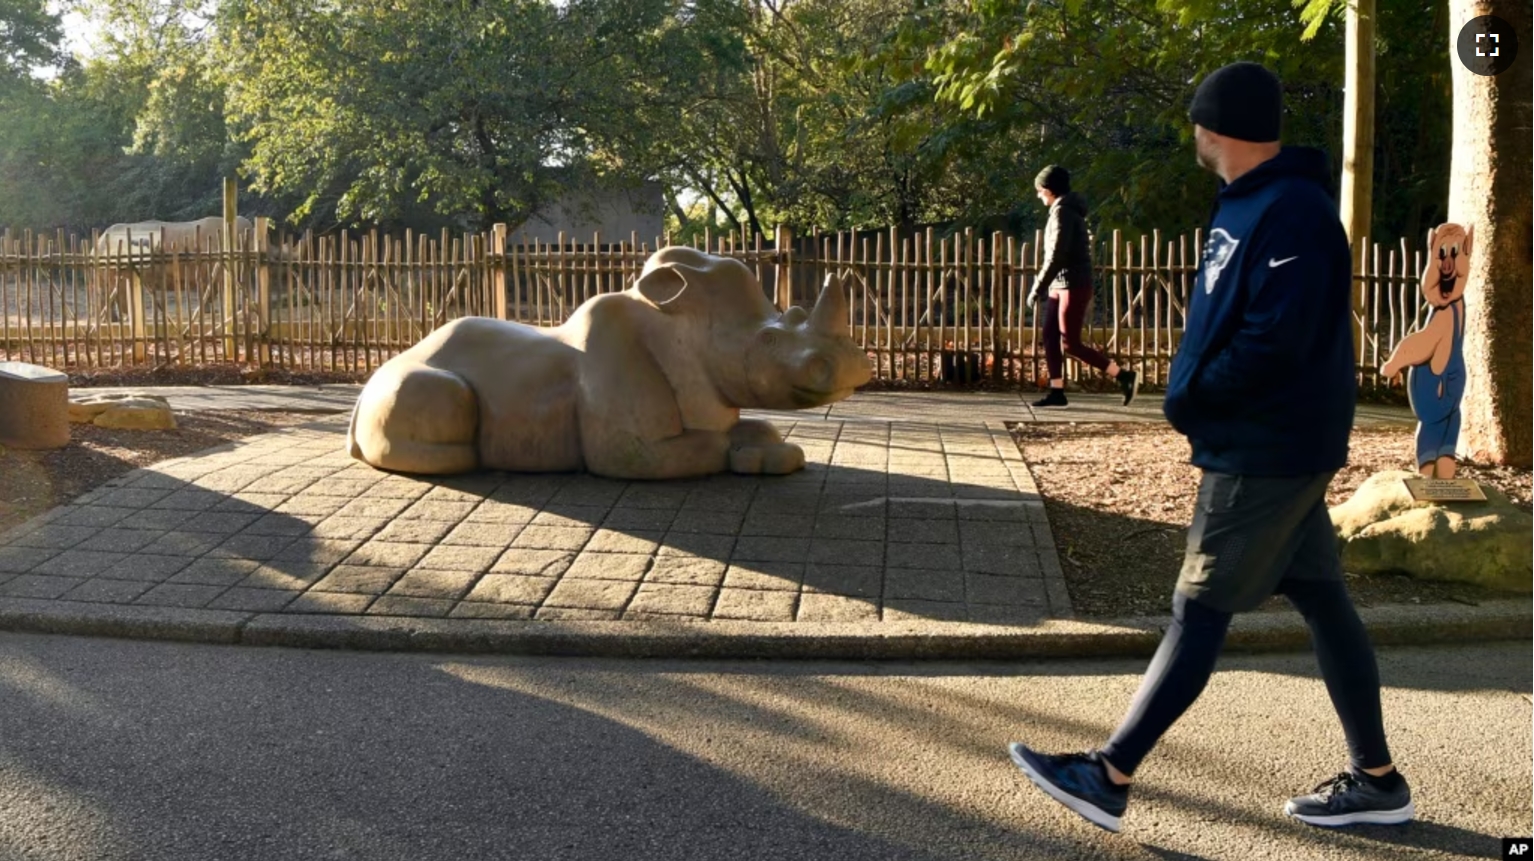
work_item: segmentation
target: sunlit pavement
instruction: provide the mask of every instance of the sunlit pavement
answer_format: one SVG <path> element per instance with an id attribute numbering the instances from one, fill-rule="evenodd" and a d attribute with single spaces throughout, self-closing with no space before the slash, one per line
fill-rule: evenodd
<path id="1" fill-rule="evenodd" d="M 1102 741 L 1126 706 L 1145 662 L 1137 660 L 972 664 L 700 663 L 444 656 L 248 648 L 5 634 L 0 650 L 0 859 L 547 859 L 1330 858 L 1497 857 L 1501 837 L 1531 833 L 1530 643 L 1382 651 L 1385 716 L 1394 754 L 1414 786 L 1421 820 L 1409 827 L 1322 831 L 1284 819 L 1281 804 L 1344 766 L 1344 743 L 1310 655 L 1227 656 L 1203 697 L 1144 766 L 1120 836 L 1100 832 L 1041 795 L 1009 763 L 1003 746 L 1014 738 L 1044 749 L 1079 748 Z"/>

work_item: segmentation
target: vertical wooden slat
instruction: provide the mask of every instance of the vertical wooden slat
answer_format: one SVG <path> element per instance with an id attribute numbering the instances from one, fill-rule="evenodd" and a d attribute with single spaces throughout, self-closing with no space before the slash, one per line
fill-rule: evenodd
<path id="1" fill-rule="evenodd" d="M 67 268 L 73 302 L 75 334 L 75 361 L 78 367 L 88 367 L 90 362 L 88 335 L 87 316 L 82 316 L 88 307 L 89 292 L 85 287 L 87 283 L 87 271 L 83 264 L 84 245 L 78 234 L 71 234 Z M 0 285 L 3 285 L 3 265 L 0 265 Z"/>
<path id="2" fill-rule="evenodd" d="M 173 275 L 172 286 L 176 308 L 172 324 L 176 333 L 176 364 L 183 366 L 188 363 L 190 349 L 187 335 L 190 313 L 186 306 L 186 274 L 183 268 L 184 243 L 177 243 L 169 252 L 170 260 L 168 264 Z"/>
<path id="3" fill-rule="evenodd" d="M 1041 299 L 1033 309 L 1032 318 L 1030 356 L 1030 375 L 1036 380 L 1039 375 L 1040 351 L 1042 347 L 1043 315 L 1046 311 L 1047 299 L 1047 288 L 1041 283 L 1035 283 L 1031 289 L 1039 290 Z M 1043 231 L 1036 229 L 1031 251 L 1028 255 L 1031 278 L 1036 281 L 1040 278 L 1042 266 Z"/>
<path id="4" fill-rule="evenodd" d="M 7 359 L 14 359 L 11 326 L 11 296 L 14 290 L 19 295 L 19 280 L 13 280 L 12 274 L 15 267 L 14 255 L 12 251 L 12 241 L 8 231 L 0 235 L 0 337 L 3 337 L 3 352 Z"/>
<path id="5" fill-rule="evenodd" d="M 535 292 L 531 284 L 525 284 L 522 262 L 526 242 L 520 242 L 509 249 L 511 272 L 511 287 L 516 309 L 516 318 L 517 322 L 536 324 L 536 318 L 530 318 Z"/>
<path id="6" fill-rule="evenodd" d="M 933 319 L 937 313 L 934 306 L 939 288 L 937 280 L 941 273 L 934 269 L 934 229 L 928 225 L 921 235 L 921 243 L 923 248 L 921 270 L 923 278 L 925 298 L 925 306 L 922 316 L 925 321 L 922 332 L 923 361 L 927 369 L 928 380 L 932 381 L 938 378 L 938 367 L 934 352 L 933 341 L 934 329 L 940 321 Z M 941 350 L 941 341 L 937 347 Z"/>
<path id="7" fill-rule="evenodd" d="M 376 288 L 377 283 L 379 258 L 378 233 L 376 229 L 359 237 L 360 253 L 357 257 L 352 284 L 351 306 L 362 354 L 361 365 L 365 372 L 371 372 L 374 366 L 374 347 L 377 340 L 376 331 L 376 316 L 370 312 L 368 287 L 370 279 Z"/>
<path id="8" fill-rule="evenodd" d="M 338 321 L 342 310 L 339 306 L 343 300 L 345 265 L 350 244 L 349 231 L 343 228 L 330 250 L 332 259 L 327 267 L 325 326 L 323 331 L 328 342 L 331 371 L 341 368 L 341 358 L 344 353 L 344 320 Z"/>
<path id="9" fill-rule="evenodd" d="M 1384 274 L 1379 266 L 1379 246 L 1374 246 L 1374 270 L 1370 285 L 1370 297 L 1368 301 L 1368 333 L 1370 337 L 1370 367 L 1368 367 L 1368 377 L 1372 382 L 1379 372 L 1379 342 L 1384 335 L 1379 328 L 1379 292 Z"/>
<path id="10" fill-rule="evenodd" d="M 523 249 L 529 254 L 526 258 L 525 270 L 530 300 L 533 307 L 532 325 L 542 326 L 544 319 L 544 299 L 538 275 L 537 254 L 537 240 L 533 239 L 528 242 L 524 236 Z"/>
<path id="11" fill-rule="evenodd" d="M 1006 307 L 1004 320 L 1006 340 L 1004 374 L 1004 380 L 1014 383 L 1018 380 L 1017 367 L 1014 363 L 1014 358 L 1019 352 L 1021 331 L 1019 316 L 1021 305 L 1018 289 L 1020 281 L 1016 276 L 1017 252 L 1018 250 L 1014 235 L 1006 235 L 1005 258 L 1003 262 L 1005 298 Z"/>
<path id="12" fill-rule="evenodd" d="M 980 319 L 977 313 L 977 308 L 983 297 L 983 291 L 976 280 L 983 271 L 983 262 L 977 260 L 979 250 L 974 232 L 972 227 L 966 227 L 963 234 L 965 269 L 964 289 L 965 293 L 965 353 L 979 353 L 981 336 Z"/>
<path id="13" fill-rule="evenodd" d="M 556 254 L 556 260 L 558 307 L 558 313 L 551 318 L 551 325 L 558 325 L 568 318 L 573 300 L 573 279 L 567 274 L 566 249 L 566 236 L 561 230 L 558 234 L 558 244 Z"/>
<path id="14" fill-rule="evenodd" d="M 55 318 L 56 329 L 50 324 L 50 330 L 57 333 L 54 336 L 55 347 L 50 348 L 50 356 L 55 363 L 54 367 L 68 367 L 68 347 L 64 322 L 64 300 L 62 278 L 62 268 L 57 261 L 63 250 L 63 235 L 61 229 L 56 229 L 56 241 L 50 240 L 48 259 L 49 263 L 48 268 L 50 318 Z"/>
<path id="15" fill-rule="evenodd" d="M 304 248 L 298 258 L 308 264 L 307 304 L 304 311 L 304 358 L 301 363 L 303 367 L 317 370 L 322 367 L 319 352 L 319 342 L 316 336 L 316 320 L 322 312 L 321 290 L 324 289 L 325 268 L 322 264 L 325 240 L 314 235 L 313 230 L 304 230 Z"/>
<path id="16" fill-rule="evenodd" d="M 887 300 L 887 280 L 888 274 L 885 262 L 885 235 L 882 231 L 875 234 L 875 262 L 871 275 L 871 284 L 873 289 L 874 329 L 875 377 L 882 380 L 889 380 L 893 374 L 885 369 L 885 362 L 889 354 L 887 344 L 891 337 L 890 328 L 892 321 L 884 311 L 889 304 Z M 890 357 L 890 366 L 893 370 L 893 359 Z"/>
<path id="17" fill-rule="evenodd" d="M 1151 278 L 1150 283 L 1155 285 L 1153 300 L 1153 315 L 1152 355 L 1156 370 L 1155 379 L 1162 383 L 1161 343 L 1163 292 L 1162 269 L 1160 253 L 1160 230 L 1156 229 L 1152 231 L 1150 246 L 1152 255 L 1150 260 Z"/>
<path id="18" fill-rule="evenodd" d="M 1150 237 L 1143 233 L 1140 238 L 1139 257 L 1135 270 L 1138 274 L 1139 318 L 1139 361 L 1143 367 L 1153 355 L 1150 351 L 1150 336 L 1147 330 L 1152 321 L 1152 304 L 1149 293 L 1150 283 Z M 1159 382 L 1159 368 L 1153 376 Z"/>
<path id="19" fill-rule="evenodd" d="M 948 338 L 947 318 L 952 308 L 952 300 L 949 294 L 947 266 L 948 256 L 948 238 L 944 237 L 938 239 L 938 252 L 934 274 L 936 279 L 937 307 L 936 311 L 937 347 L 938 356 L 946 355 L 949 349 Z M 938 370 L 941 377 L 942 366 L 939 360 Z"/>
<path id="20" fill-rule="evenodd" d="M 991 335 L 993 343 L 992 379 L 999 382 L 1009 380 L 1011 376 L 1009 356 L 1010 330 L 1010 265 L 1008 236 L 999 231 L 993 231 L 991 240 L 992 282 Z"/>
<path id="21" fill-rule="evenodd" d="M 153 301 L 155 311 L 156 331 L 158 343 L 158 355 L 154 364 L 158 367 L 169 366 L 171 358 L 170 284 L 171 278 L 170 255 L 167 248 L 162 244 L 158 254 L 160 260 L 154 268 L 157 284 Z"/>
<path id="22" fill-rule="evenodd" d="M 858 346 L 866 353 L 870 350 L 868 335 L 871 310 L 870 281 L 873 275 L 876 262 L 870 258 L 870 239 L 866 236 L 855 238 L 859 248 L 860 266 L 858 270 L 860 277 L 854 280 L 854 284 L 857 294 L 848 299 L 856 314 L 856 319 L 853 329 Z"/>
<path id="23" fill-rule="evenodd" d="M 22 311 L 27 333 L 27 362 L 35 364 L 38 360 L 37 334 L 35 330 L 33 306 L 34 282 L 34 269 L 35 265 L 32 230 L 24 230 L 23 243 L 23 276 L 25 284 L 25 298 Z"/>

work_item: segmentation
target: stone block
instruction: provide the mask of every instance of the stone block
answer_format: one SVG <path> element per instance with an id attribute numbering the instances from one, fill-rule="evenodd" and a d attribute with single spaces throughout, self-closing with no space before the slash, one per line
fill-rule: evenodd
<path id="1" fill-rule="evenodd" d="M 40 366 L 19 362 L 0 362 L 0 446 L 22 449 L 52 449 L 64 447 L 70 442 L 68 375 Z"/>

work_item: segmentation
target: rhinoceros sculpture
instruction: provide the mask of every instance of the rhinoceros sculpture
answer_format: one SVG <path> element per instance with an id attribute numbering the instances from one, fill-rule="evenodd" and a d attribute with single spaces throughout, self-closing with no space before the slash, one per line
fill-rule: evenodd
<path id="1" fill-rule="evenodd" d="M 348 435 L 350 455 L 377 468 L 407 473 L 448 474 L 483 468 L 522 472 L 586 471 L 619 479 L 678 479 L 731 471 L 748 474 L 788 474 L 804 467 L 803 450 L 785 441 L 768 422 L 740 419 L 740 408 L 802 409 L 842 400 L 871 377 L 868 355 L 851 341 L 846 293 L 839 279 L 829 276 L 812 311 L 795 306 L 779 314 L 745 264 L 684 247 L 666 247 L 653 254 L 630 289 L 590 298 L 557 328 L 540 328 L 483 317 L 457 319 L 381 366 L 359 394 Z"/>

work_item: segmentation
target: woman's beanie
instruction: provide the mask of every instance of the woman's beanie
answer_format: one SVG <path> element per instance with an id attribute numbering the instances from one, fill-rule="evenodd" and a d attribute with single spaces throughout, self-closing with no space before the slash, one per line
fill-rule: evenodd
<path id="1" fill-rule="evenodd" d="M 1208 75 L 1197 87 L 1189 111 L 1191 121 L 1220 135 L 1250 142 L 1275 142 L 1280 139 L 1282 108 L 1282 92 L 1279 80 L 1271 71 L 1256 63 L 1238 62 L 1221 68 Z"/>
<path id="2" fill-rule="evenodd" d="M 1048 190 L 1056 195 L 1064 195 L 1070 192 L 1070 174 L 1066 169 L 1057 165 L 1049 165 L 1038 174 L 1035 180 L 1035 187 Z"/>

